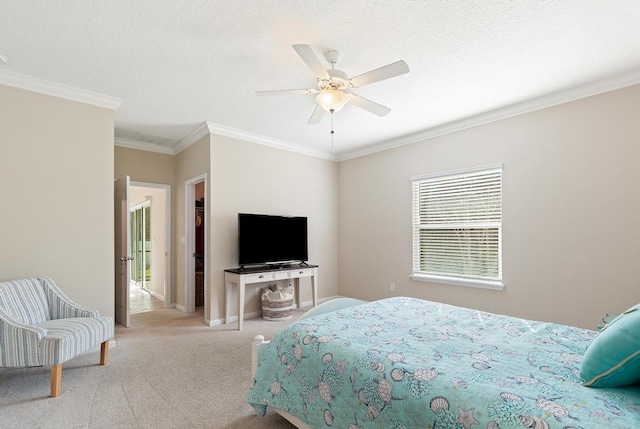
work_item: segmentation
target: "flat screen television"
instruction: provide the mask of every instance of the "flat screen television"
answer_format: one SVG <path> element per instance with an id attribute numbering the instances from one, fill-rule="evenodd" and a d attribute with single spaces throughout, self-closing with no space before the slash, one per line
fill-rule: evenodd
<path id="1" fill-rule="evenodd" d="M 239 266 L 293 263 L 301 263 L 308 261 L 307 234 L 307 218 L 298 216 L 286 216 L 238 213 L 238 238 Z"/>

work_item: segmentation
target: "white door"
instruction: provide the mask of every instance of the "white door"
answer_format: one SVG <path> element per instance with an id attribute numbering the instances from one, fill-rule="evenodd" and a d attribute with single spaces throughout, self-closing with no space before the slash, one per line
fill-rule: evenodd
<path id="1" fill-rule="evenodd" d="M 130 262 L 133 259 L 130 254 L 130 228 L 129 195 L 130 177 L 126 176 L 115 181 L 114 186 L 114 200 L 115 248 L 115 314 L 116 322 L 126 327 L 130 326 L 129 309 L 129 294 Z"/>

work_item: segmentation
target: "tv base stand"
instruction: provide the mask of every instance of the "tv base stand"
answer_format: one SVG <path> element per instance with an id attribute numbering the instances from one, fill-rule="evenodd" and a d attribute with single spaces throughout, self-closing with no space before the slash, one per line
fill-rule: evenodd
<path id="1" fill-rule="evenodd" d="M 301 308 L 300 287 L 300 279 L 308 277 L 311 281 L 312 297 L 312 301 L 314 308 L 317 304 L 317 273 L 318 265 L 303 264 L 294 264 L 278 268 L 272 267 L 250 268 L 231 269 L 225 270 L 225 300 L 226 304 L 225 313 L 225 323 L 229 324 L 231 316 L 231 293 L 234 286 L 238 286 L 238 330 L 242 329 L 244 314 L 244 306 L 246 285 L 251 284 L 268 282 L 282 280 L 293 280 L 294 286 L 294 294 L 297 307 Z"/>

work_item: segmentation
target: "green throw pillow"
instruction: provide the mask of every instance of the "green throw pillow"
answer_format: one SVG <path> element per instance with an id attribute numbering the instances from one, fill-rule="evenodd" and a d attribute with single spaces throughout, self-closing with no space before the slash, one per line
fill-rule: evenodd
<path id="1" fill-rule="evenodd" d="M 640 303 L 617 317 L 601 330 L 590 343 L 583 357 L 580 370 L 580 376 L 584 386 L 593 387 L 620 387 L 640 383 Z"/>

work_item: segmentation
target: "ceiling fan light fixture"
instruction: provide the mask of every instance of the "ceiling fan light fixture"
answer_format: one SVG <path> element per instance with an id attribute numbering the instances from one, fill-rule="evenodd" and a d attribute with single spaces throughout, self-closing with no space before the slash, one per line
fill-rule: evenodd
<path id="1" fill-rule="evenodd" d="M 325 89 L 320 92 L 316 97 L 317 102 L 325 111 L 330 112 L 336 112 L 342 109 L 342 108 L 349 100 L 349 95 L 340 90 L 332 89 Z"/>

